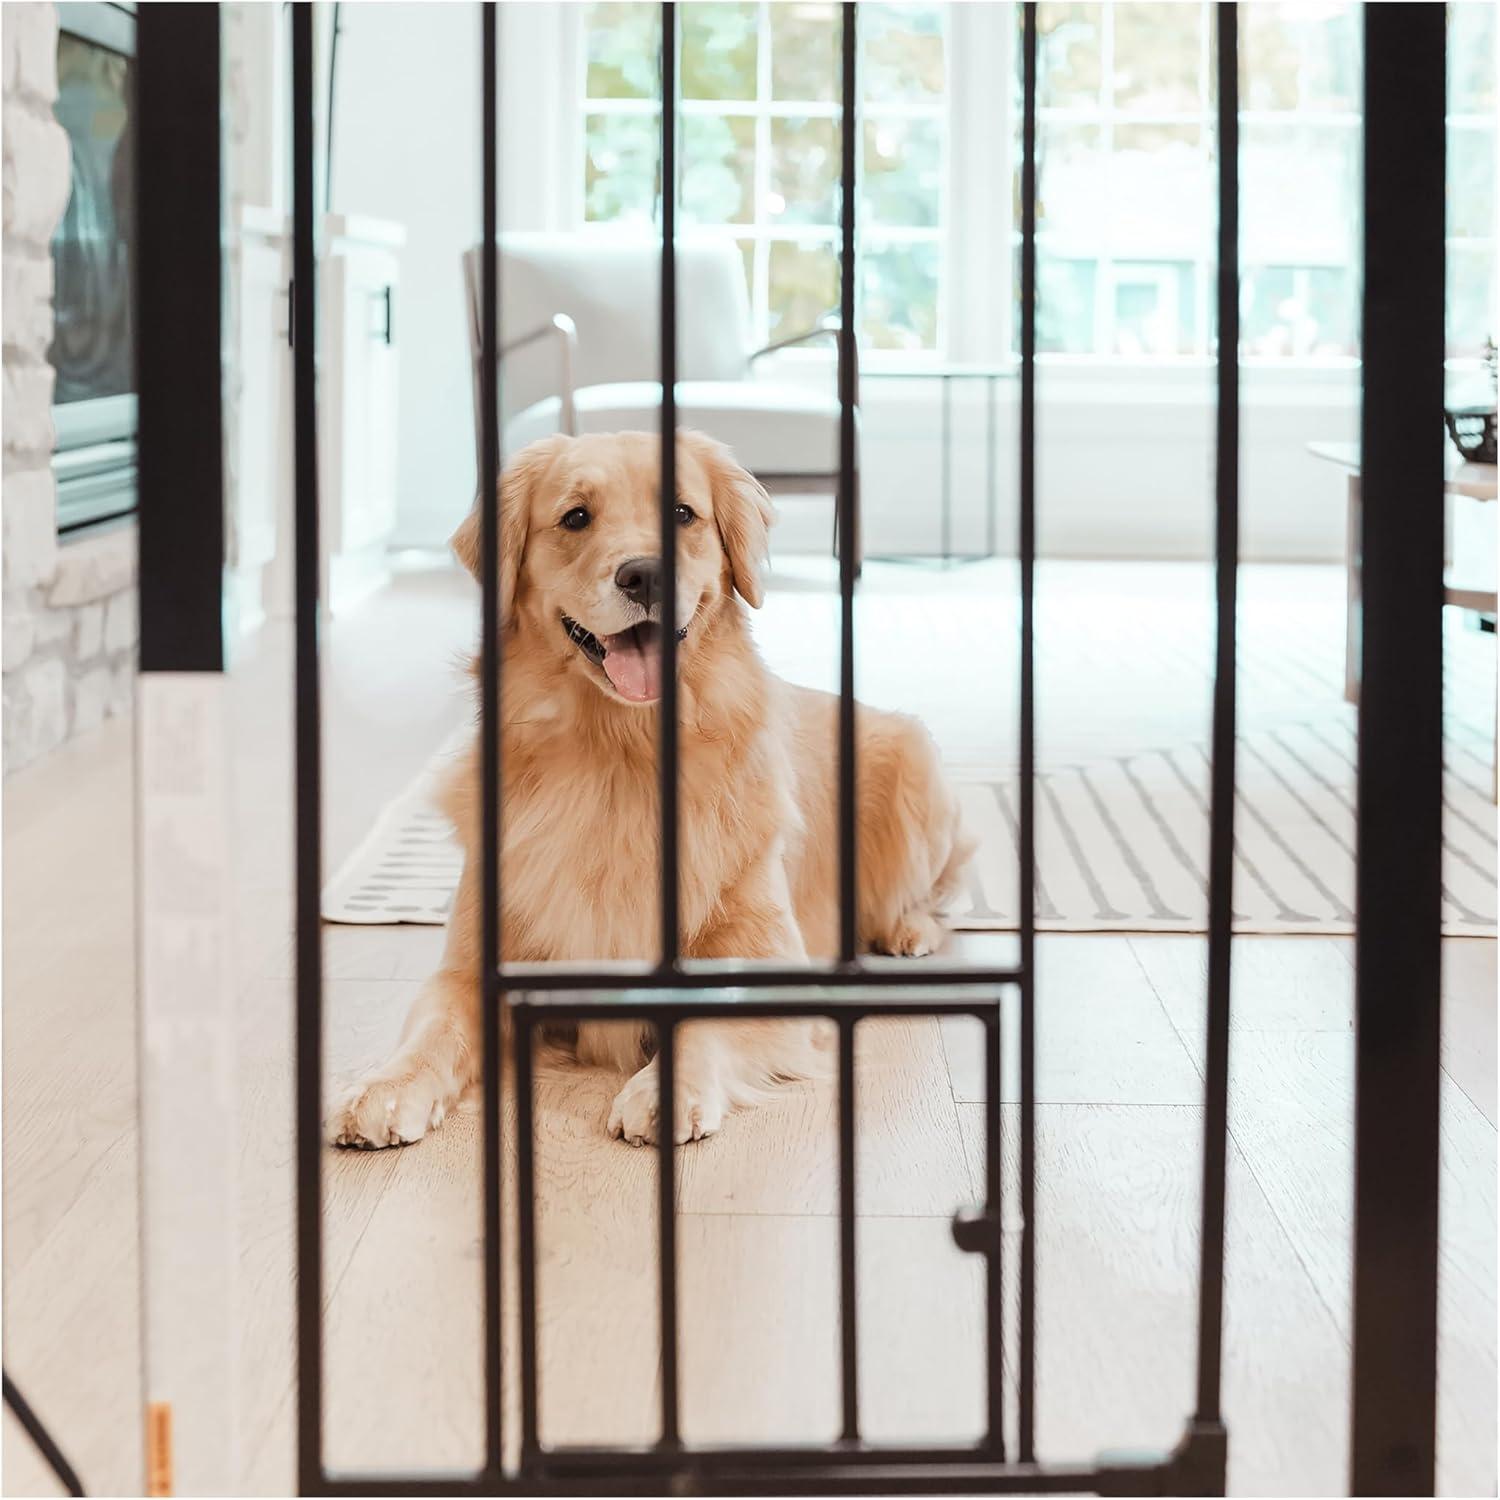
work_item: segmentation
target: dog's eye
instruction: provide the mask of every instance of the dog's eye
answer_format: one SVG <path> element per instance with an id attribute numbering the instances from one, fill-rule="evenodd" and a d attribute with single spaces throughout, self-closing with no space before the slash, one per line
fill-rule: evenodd
<path id="1" fill-rule="evenodd" d="M 675 509 L 675 516 L 679 525 L 687 526 L 697 519 L 696 514 L 690 507 L 684 504 L 678 504 Z"/>
<path id="2" fill-rule="evenodd" d="M 587 528 L 591 521 L 591 514 L 585 507 L 576 507 L 563 514 L 560 525 L 572 531 L 580 531 Z"/>

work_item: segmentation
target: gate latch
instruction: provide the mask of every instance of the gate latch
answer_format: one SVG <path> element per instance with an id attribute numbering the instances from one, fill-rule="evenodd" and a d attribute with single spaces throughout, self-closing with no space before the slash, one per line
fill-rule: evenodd
<path id="1" fill-rule="evenodd" d="M 982 1206 L 967 1206 L 956 1211 L 952 1220 L 951 1229 L 954 1242 L 962 1252 L 975 1254 L 989 1254 L 998 1246 L 999 1224 L 997 1218 Z"/>

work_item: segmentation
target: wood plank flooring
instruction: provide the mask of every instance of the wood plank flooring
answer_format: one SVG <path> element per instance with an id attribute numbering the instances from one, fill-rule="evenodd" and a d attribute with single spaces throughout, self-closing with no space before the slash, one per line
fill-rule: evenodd
<path id="1" fill-rule="evenodd" d="M 57 1433 L 93 1493 L 138 1493 L 141 1471 L 136 1181 L 131 744 L 128 726 L 115 724 L 5 784 L 4 1273 L 5 1362 Z M 1057 936 L 1040 943 L 1038 978 L 1038 1448 L 1046 1460 L 1174 1440 L 1192 1399 L 1201 1135 L 1203 942 L 1193 937 Z M 1346 1486 L 1351 1204 L 1352 948 L 1346 939 L 1247 938 L 1236 944 L 1224 1373 L 1234 1492 L 1333 1495 Z M 827 1081 L 794 1085 L 679 1158 L 683 1432 L 699 1440 L 821 1439 L 839 1421 L 835 1096 Z M 477 1462 L 482 1426 L 479 1118 L 461 1110 L 421 1145 L 400 1152 L 329 1154 L 325 1160 L 326 1433 L 330 1466 L 460 1468 Z M 864 1428 L 885 1439 L 972 1438 L 983 1422 L 982 1268 L 952 1246 L 950 1215 L 981 1191 L 983 1077 L 974 1025 L 895 1019 L 862 1027 L 859 1048 L 858 1245 Z M 239 1445 L 246 1493 L 289 1493 L 294 1473 L 289 787 L 284 643 L 273 632 L 235 672 L 242 934 L 240 1090 L 231 1127 L 239 1137 Z M 655 1156 L 603 1138 L 613 1074 L 544 1063 L 537 1078 L 541 1423 L 547 1441 L 640 1440 L 656 1431 Z M 1495 944 L 1455 939 L 1445 945 L 1439 1485 L 1446 1494 L 1495 1492 Z M 337 861 L 379 801 L 397 791 L 465 711 L 451 684 L 417 669 L 461 640 L 467 602 L 447 584 L 421 580 L 330 631 L 329 862 Z M 325 941 L 330 1078 L 353 1072 L 387 1048 L 441 938 L 431 929 L 332 930 Z M 50 1493 L 46 1474 L 7 1418 L 3 1484 L 7 1494 Z M 1003 1097 L 1007 1171 L 1015 1173 L 1017 1090 L 1010 1037 Z M 965 934 L 956 954 L 993 958 L 1009 939 Z M 509 1369 L 516 1346 L 513 1265 L 505 1287 Z M 506 1108 L 506 1202 L 513 1200 L 514 1112 Z M 398 716 L 384 709 L 395 682 L 412 684 Z"/>

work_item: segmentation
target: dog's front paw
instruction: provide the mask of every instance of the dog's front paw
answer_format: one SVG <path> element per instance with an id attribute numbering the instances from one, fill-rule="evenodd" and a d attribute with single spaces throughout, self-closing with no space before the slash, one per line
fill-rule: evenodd
<path id="1" fill-rule="evenodd" d="M 889 932 L 876 939 L 873 945 L 877 950 L 893 956 L 918 957 L 932 954 L 942 946 L 945 934 L 942 924 L 931 913 L 911 912 L 896 920 Z"/>
<path id="2" fill-rule="evenodd" d="M 325 1122 L 325 1138 L 335 1146 L 374 1149 L 413 1143 L 442 1123 L 446 1107 L 436 1079 L 426 1071 L 408 1071 L 397 1074 L 380 1074 L 349 1088 L 337 1099 Z"/>
<path id="3" fill-rule="evenodd" d="M 612 1105 L 607 1125 L 608 1134 L 636 1146 L 655 1144 L 658 1138 L 658 1078 L 654 1061 L 632 1077 L 616 1097 Z M 717 1132 L 722 1125 L 725 1101 L 718 1087 L 703 1088 L 686 1079 L 679 1082 L 674 1091 L 674 1143 L 679 1145 L 704 1138 Z"/>

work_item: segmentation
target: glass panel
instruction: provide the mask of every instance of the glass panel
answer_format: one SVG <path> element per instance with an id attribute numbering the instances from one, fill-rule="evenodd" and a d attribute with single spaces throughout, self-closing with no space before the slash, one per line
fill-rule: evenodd
<path id="1" fill-rule="evenodd" d="M 1289 265 L 1345 267 L 1358 263 L 1360 132 L 1354 127 L 1297 125 L 1245 125 L 1242 131 L 1241 165 L 1243 254 L 1245 265 Z"/>
<path id="2" fill-rule="evenodd" d="M 1126 259 L 1174 259 L 1193 256 L 1208 247 L 1217 187 L 1198 125 L 1120 124 L 1114 130 L 1115 149 L 1098 183 L 1099 203 L 1106 206 L 1109 254 Z"/>
<path id="3" fill-rule="evenodd" d="M 1038 233 L 1047 232 L 1049 239 L 1065 251 L 1071 245 L 1073 254 L 1085 258 L 1094 255 L 1100 236 L 1097 209 L 1101 184 L 1108 178 L 1102 132 L 1099 126 L 1046 124 L 1039 127 L 1037 172 L 1038 196 L 1036 216 Z M 1016 223 L 1020 220 L 1020 162 L 1016 161 L 1013 177 L 1013 198 Z"/>
<path id="4" fill-rule="evenodd" d="M 1125 263 L 1111 265 L 1109 275 L 1115 322 L 1113 349 L 1115 353 L 1132 356 L 1166 356 L 1192 353 L 1194 347 L 1193 268 L 1190 263 L 1166 264 Z"/>
<path id="5" fill-rule="evenodd" d="M 859 24 L 863 55 L 861 82 L 865 99 L 872 102 L 907 101 L 941 103 L 945 87 L 943 23 L 944 9 L 942 5 L 878 3 L 868 0 L 859 8 Z"/>
<path id="6" fill-rule="evenodd" d="M 1486 338 L 1496 334 L 1496 280 L 1493 248 L 1466 246 L 1450 246 L 1447 259 L 1447 350 L 1448 357 L 1476 356 L 1483 354 Z"/>
<path id="7" fill-rule="evenodd" d="M 939 221 L 942 180 L 942 128 L 939 121 L 927 119 L 886 119 L 864 123 L 863 201 L 861 211 L 883 225 L 910 227 L 936 227 Z"/>
<path id="8" fill-rule="evenodd" d="M 809 3 L 805 0 L 780 0 L 770 6 L 772 99 L 799 102 L 837 102 L 840 90 L 840 27 L 837 5 L 825 3 Z"/>
<path id="9" fill-rule="evenodd" d="M 755 128 L 753 118 L 690 115 L 682 118 L 681 131 L 683 166 L 681 185 L 681 209 L 684 222 L 695 224 L 749 223 L 754 219 Z"/>
<path id="10" fill-rule="evenodd" d="M 658 61 L 660 46 L 660 5 L 627 0 L 588 4 L 585 20 L 587 43 L 586 89 L 588 98 L 659 98 L 660 80 Z"/>
<path id="11" fill-rule="evenodd" d="M 881 245 L 877 242 L 862 246 L 859 261 L 863 269 L 862 335 L 874 348 L 912 350 L 937 348 L 939 246 L 932 242 Z"/>
<path id="12" fill-rule="evenodd" d="M 1447 235 L 1455 237 L 1487 237 L 1495 232 L 1495 133 L 1487 127 L 1449 127 L 1447 170 Z"/>
<path id="13" fill-rule="evenodd" d="M 1451 113 L 1489 113 L 1495 109 L 1495 48 L 1496 10 L 1492 0 L 1457 0 L 1448 5 L 1449 89 L 1448 107 Z"/>
<path id="14" fill-rule="evenodd" d="M 659 122 L 655 113 L 648 115 L 587 115 L 585 121 L 585 218 L 589 221 L 644 223 L 654 222 L 659 182 Z"/>
<path id="15" fill-rule="evenodd" d="M 1203 11 L 1197 4 L 1171 3 L 1123 3 L 1113 7 L 1114 45 L 1113 72 L 1113 98 L 1117 109 L 1143 113 L 1195 111 L 1201 108 L 1200 76 Z"/>
<path id="16" fill-rule="evenodd" d="M 720 0 L 716 3 L 685 4 L 681 9 L 680 66 L 680 88 L 683 99 L 754 100 L 757 92 L 758 5 L 751 0 Z"/>
<path id="17" fill-rule="evenodd" d="M 1036 335 L 1038 351 L 1086 355 L 1095 351 L 1095 287 L 1097 268 L 1092 260 L 1055 259 L 1039 245 L 1037 270 L 1038 286 L 1037 326 Z M 1019 293 L 1020 271 L 1020 250 L 1018 245 L 1013 258 L 1017 296 L 1013 346 L 1019 352 L 1020 344 Z"/>
<path id="18" fill-rule="evenodd" d="M 1358 282 L 1352 268 L 1262 266 L 1246 269 L 1241 294 L 1242 344 L 1246 353 L 1262 356 L 1319 356 L 1357 354 L 1358 322 Z"/>
<path id="19" fill-rule="evenodd" d="M 771 167 L 767 216 L 772 222 L 784 224 L 834 224 L 837 220 L 837 188 L 839 173 L 839 126 L 836 120 L 821 118 L 788 118 L 771 120 Z"/>
<path id="20" fill-rule="evenodd" d="M 1354 5 L 1338 3 L 1310 5 L 1304 3 L 1257 3 L 1240 7 L 1240 84 L 1242 108 L 1260 111 L 1283 110 L 1350 112 L 1361 109 L 1360 40 Z"/>
<path id="21" fill-rule="evenodd" d="M 1039 108 L 1086 108 L 1099 106 L 1101 77 L 1101 5 L 1044 3 L 1038 5 L 1038 81 L 1037 100 Z M 1021 77 L 1021 50 L 1017 45 L 1017 80 Z M 1018 6 L 1017 37 L 1019 43 L 1020 12 Z"/>
<path id="22" fill-rule="evenodd" d="M 832 242 L 808 239 L 799 241 L 773 241 L 769 248 L 769 336 L 771 340 L 794 335 L 812 329 L 821 317 L 837 306 L 839 298 L 838 255 Z"/>

